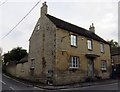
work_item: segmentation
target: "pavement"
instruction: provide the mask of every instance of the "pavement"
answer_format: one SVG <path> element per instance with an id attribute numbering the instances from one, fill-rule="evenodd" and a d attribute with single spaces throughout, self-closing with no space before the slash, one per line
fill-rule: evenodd
<path id="1" fill-rule="evenodd" d="M 60 86 L 46 85 L 47 86 L 39 85 L 35 85 L 38 87 L 43 89 L 52 90 L 66 89 L 73 88 L 78 88 L 87 87 L 99 85 L 105 85 L 109 84 L 118 83 L 118 80 L 114 79 L 107 79 L 105 80 L 104 80 L 93 82 L 79 83 L 68 85 Z"/>
<path id="2" fill-rule="evenodd" d="M 17 80 L 19 81 L 26 84 L 30 84 L 32 86 L 30 87 L 34 86 L 32 87 L 37 87 L 37 89 L 40 88 L 40 89 L 49 90 L 62 90 L 71 88 L 75 89 L 73 88 L 79 88 L 90 87 L 98 85 L 99 86 L 100 85 L 104 85 L 118 83 L 118 80 L 116 79 L 111 79 L 101 80 L 93 82 L 89 82 L 79 83 L 68 85 L 61 86 L 47 85 L 43 84 L 33 83 L 20 79 Z M 7 81 L 6 80 L 6 82 L 7 82 Z M 20 84 L 19 83 L 19 85 L 20 85 Z M 28 87 L 27 88 L 28 90 Z M 34 88 L 32 88 L 32 89 L 33 89 Z"/>

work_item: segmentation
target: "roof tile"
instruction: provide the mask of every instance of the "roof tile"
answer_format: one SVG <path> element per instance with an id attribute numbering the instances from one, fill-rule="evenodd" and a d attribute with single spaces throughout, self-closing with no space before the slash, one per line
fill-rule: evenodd
<path id="1" fill-rule="evenodd" d="M 55 27 L 61 28 L 68 31 L 73 32 L 86 37 L 96 40 L 101 42 L 109 44 L 107 43 L 109 42 L 107 42 L 103 39 L 94 33 L 87 30 L 81 27 L 79 27 L 77 26 L 62 20 L 48 14 L 45 15 L 57 26 Z"/>

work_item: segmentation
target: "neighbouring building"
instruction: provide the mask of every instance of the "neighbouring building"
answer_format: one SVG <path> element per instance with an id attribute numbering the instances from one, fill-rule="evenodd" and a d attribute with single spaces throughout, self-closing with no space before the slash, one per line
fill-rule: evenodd
<path id="1" fill-rule="evenodd" d="M 11 74 L 13 76 L 24 79 L 28 79 L 29 75 L 28 74 L 29 69 L 28 71 L 29 67 L 28 69 L 28 55 L 27 55 L 19 61 L 12 61 L 7 64 L 5 68 L 7 73 Z"/>
<path id="2" fill-rule="evenodd" d="M 29 70 L 28 65 L 28 55 L 27 55 L 23 58 L 18 62 L 17 61 L 16 70 L 16 77 L 23 78 L 23 79 L 27 79 L 28 75 L 29 77 L 28 72 L 29 71 L 28 68 Z"/>
<path id="3" fill-rule="evenodd" d="M 6 72 L 12 75 L 12 76 L 16 76 L 16 65 L 17 67 L 16 62 L 18 61 L 10 61 L 12 62 L 8 62 L 5 67 Z"/>
<path id="4" fill-rule="evenodd" d="M 112 76 L 120 77 L 120 47 L 112 47 L 111 50 L 111 55 L 113 68 L 113 73 L 114 75 Z"/>
<path id="5" fill-rule="evenodd" d="M 47 7 L 46 2 L 44 2 L 41 8 L 41 16 L 38 20 L 36 25 L 31 36 L 29 40 L 29 56 L 28 60 L 29 66 L 29 71 L 30 79 L 35 81 L 39 81 L 45 83 L 53 83 L 53 85 L 60 85 L 74 83 L 78 82 L 82 82 L 86 80 L 88 78 L 94 79 L 98 78 L 105 79 L 110 77 L 111 71 L 110 45 L 103 39 L 97 35 L 95 33 L 95 28 L 93 24 L 90 26 L 89 30 L 83 28 L 67 22 L 57 18 L 48 14 L 47 15 L 47 11 L 48 5 Z"/>

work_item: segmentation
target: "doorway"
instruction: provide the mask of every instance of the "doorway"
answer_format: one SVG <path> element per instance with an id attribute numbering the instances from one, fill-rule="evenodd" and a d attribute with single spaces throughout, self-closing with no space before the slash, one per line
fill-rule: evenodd
<path id="1" fill-rule="evenodd" d="M 94 63 L 93 59 L 88 58 L 88 75 L 90 78 L 94 78 Z"/>

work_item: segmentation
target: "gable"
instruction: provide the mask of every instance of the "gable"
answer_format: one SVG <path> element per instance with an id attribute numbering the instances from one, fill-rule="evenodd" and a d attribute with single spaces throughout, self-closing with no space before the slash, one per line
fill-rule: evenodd
<path id="1" fill-rule="evenodd" d="M 36 31 L 36 27 L 38 26 L 40 19 L 41 18 L 39 18 L 35 26 L 31 36 L 29 40 L 30 42 L 30 40 L 33 36 Z"/>

